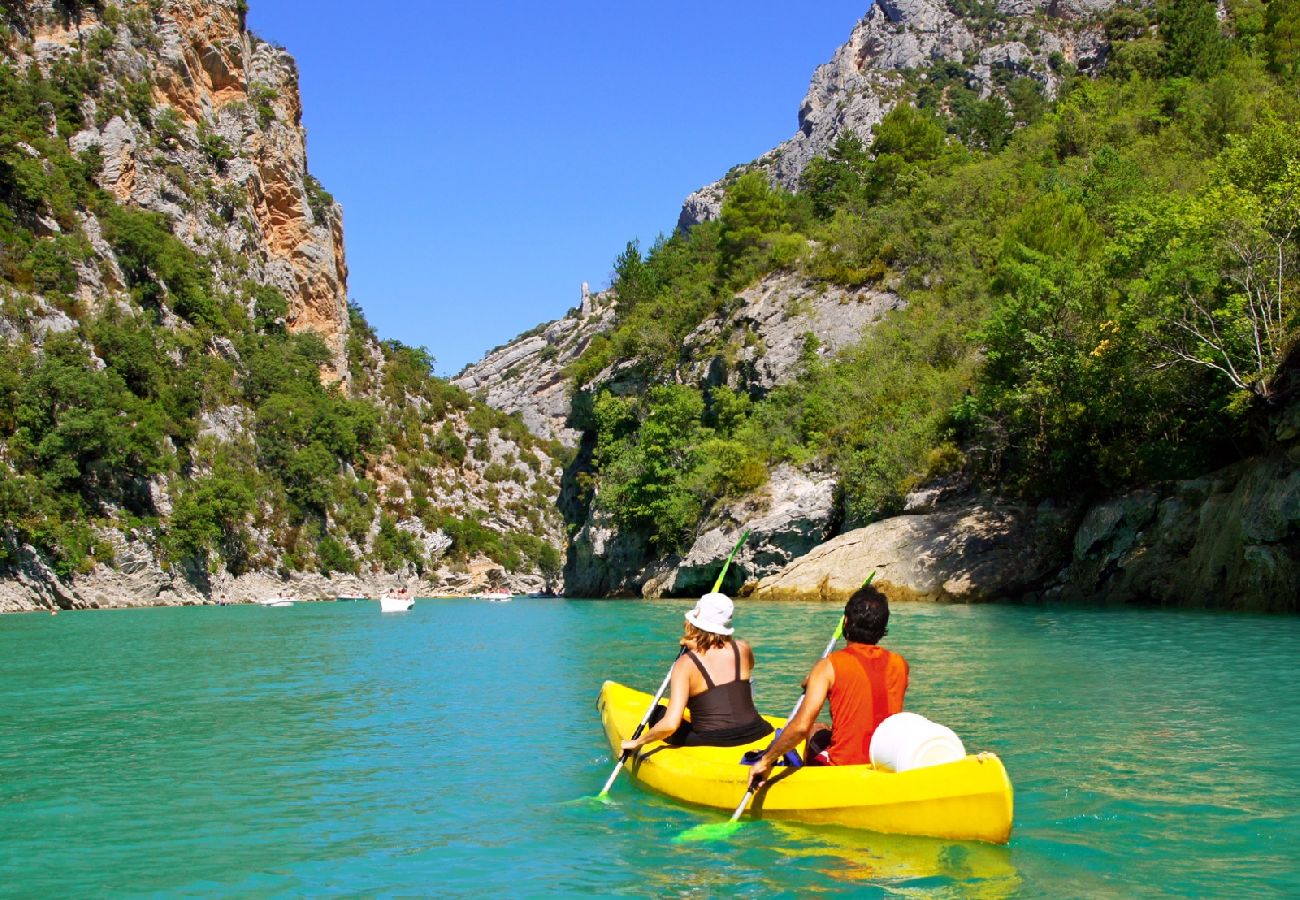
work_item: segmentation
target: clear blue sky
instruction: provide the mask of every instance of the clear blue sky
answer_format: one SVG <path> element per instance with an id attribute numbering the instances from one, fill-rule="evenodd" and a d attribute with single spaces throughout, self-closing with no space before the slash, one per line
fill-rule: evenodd
<path id="1" fill-rule="evenodd" d="M 439 374 L 451 374 L 535 324 L 559 317 L 579 300 L 580 282 L 606 287 L 613 260 L 629 239 L 640 239 L 643 249 L 673 228 L 684 196 L 790 137 L 813 69 L 830 57 L 869 8 L 870 0 L 691 2 L 628 3 L 592 0 L 522 3 L 252 0 L 248 24 L 258 35 L 286 46 L 300 66 L 310 169 L 344 206 L 351 293 L 381 337 L 430 348 Z"/>

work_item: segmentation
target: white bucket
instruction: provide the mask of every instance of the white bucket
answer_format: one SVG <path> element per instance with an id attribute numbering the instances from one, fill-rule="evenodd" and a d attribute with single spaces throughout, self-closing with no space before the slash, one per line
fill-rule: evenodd
<path id="1" fill-rule="evenodd" d="M 887 717 L 878 727 L 872 737 L 869 752 L 873 766 L 888 771 L 899 772 L 958 761 L 966 757 L 966 752 L 962 742 L 952 730 L 915 713 L 903 712 Z"/>

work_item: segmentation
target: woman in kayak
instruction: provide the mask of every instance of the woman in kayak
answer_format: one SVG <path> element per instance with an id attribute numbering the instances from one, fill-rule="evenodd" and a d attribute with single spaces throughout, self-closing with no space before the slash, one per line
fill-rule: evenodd
<path id="1" fill-rule="evenodd" d="M 680 642 L 684 650 L 671 671 L 669 705 L 657 707 L 650 720 L 651 726 L 636 739 L 623 741 L 623 751 L 634 751 L 648 743 L 659 740 L 675 746 L 738 746 L 752 742 L 772 733 L 773 727 L 759 716 L 753 701 L 750 676 L 755 663 L 753 651 L 748 643 L 732 637 L 733 601 L 719 592 L 704 595 L 685 616 L 684 634 Z M 690 710 L 691 718 L 687 722 L 683 717 L 684 710 Z"/>

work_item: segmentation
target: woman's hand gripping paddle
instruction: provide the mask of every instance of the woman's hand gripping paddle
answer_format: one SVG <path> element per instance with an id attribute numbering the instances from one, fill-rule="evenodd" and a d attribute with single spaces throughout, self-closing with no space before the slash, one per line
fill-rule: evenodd
<path id="1" fill-rule="evenodd" d="M 674 838 L 673 842 L 689 842 L 724 839 L 732 834 L 742 826 L 740 819 L 761 784 L 752 779 L 744 796 L 728 821 L 720 823 L 705 823 L 691 828 Z M 819 658 L 823 659 L 831 653 L 842 634 L 844 621 L 841 616 L 830 640 Z M 803 704 L 806 694 L 806 689 L 797 700 L 787 720 L 787 725 L 795 718 Z M 864 587 L 872 582 L 875 574 L 874 570 L 863 583 Z M 769 743 L 768 750 L 776 742 L 778 735 Z"/>
<path id="2" fill-rule="evenodd" d="M 642 719 L 630 739 L 635 740 L 643 733 L 652 714 L 670 683 L 672 672 L 671 666 Z M 623 751 L 614 769 L 596 799 L 604 800 L 632 752 L 633 751 Z M 734 556 L 746 540 L 750 531 L 746 530 L 728 556 L 712 588 L 713 592 L 720 590 L 728 568 Z M 679 649 L 676 659 L 687 651 L 684 646 Z"/>

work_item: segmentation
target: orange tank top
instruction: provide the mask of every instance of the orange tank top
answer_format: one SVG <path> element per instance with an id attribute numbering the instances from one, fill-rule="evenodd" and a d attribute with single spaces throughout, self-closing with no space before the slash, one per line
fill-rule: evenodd
<path id="1" fill-rule="evenodd" d="M 902 711 L 908 680 L 908 664 L 902 656 L 875 645 L 853 644 L 829 655 L 835 678 L 829 695 L 832 721 L 831 742 L 827 752 L 832 765 L 858 765 L 870 763 L 869 749 L 872 736 L 880 723 L 889 716 Z"/>

